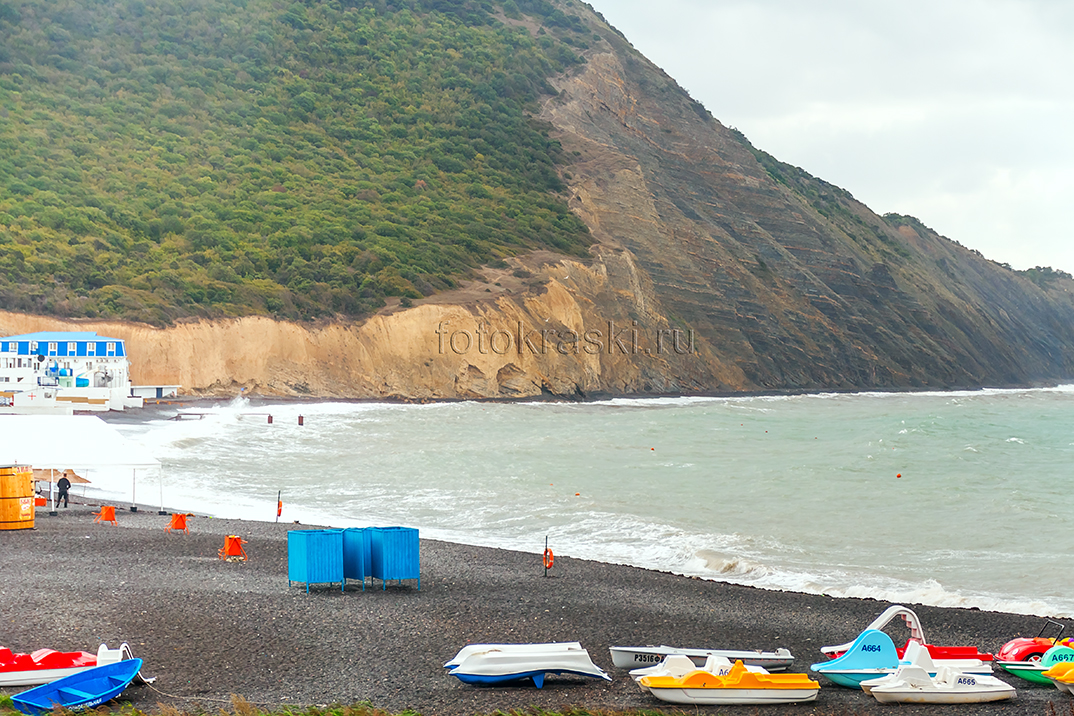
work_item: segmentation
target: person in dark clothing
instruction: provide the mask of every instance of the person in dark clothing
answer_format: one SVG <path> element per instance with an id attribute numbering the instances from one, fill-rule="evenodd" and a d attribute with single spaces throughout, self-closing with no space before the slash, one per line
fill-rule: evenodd
<path id="1" fill-rule="evenodd" d="M 57 483 L 59 493 L 56 501 L 57 507 L 61 499 L 63 502 L 66 509 L 68 506 L 68 492 L 71 486 L 71 482 L 66 476 L 62 476 Z"/>

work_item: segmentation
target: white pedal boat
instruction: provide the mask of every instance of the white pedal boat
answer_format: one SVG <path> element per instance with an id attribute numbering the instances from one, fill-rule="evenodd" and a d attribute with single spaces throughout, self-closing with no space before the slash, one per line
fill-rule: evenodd
<path id="1" fill-rule="evenodd" d="M 558 675 L 565 674 L 612 680 L 602 669 L 593 663 L 587 651 L 580 647 L 561 648 L 563 645 L 541 644 L 490 644 L 470 646 L 488 647 L 474 649 L 462 657 L 460 662 L 449 669 L 449 674 L 468 684 L 491 685 L 528 679 L 538 687 L 542 689 L 546 674 Z"/>
<path id="2" fill-rule="evenodd" d="M 531 653 L 544 651 L 551 652 L 570 651 L 568 650 L 584 651 L 580 642 L 531 643 L 488 643 L 470 644 L 464 647 L 450 660 L 442 665 L 446 668 L 451 669 L 457 667 L 470 655 L 479 652 L 485 652 L 494 650 L 502 652 L 510 652 L 515 651 Z"/>
<path id="3" fill-rule="evenodd" d="M 861 689 L 883 703 L 917 703 L 942 704 L 982 703 L 1013 698 L 1016 694 L 1015 688 L 995 677 L 987 674 L 972 673 L 950 666 L 935 667 L 926 647 L 912 641 L 907 647 L 904 659 L 893 674 L 861 682 Z"/>
<path id="4" fill-rule="evenodd" d="M 613 665 L 619 668 L 631 669 L 659 664 L 669 655 L 681 655 L 689 657 L 696 667 L 703 667 L 709 655 L 721 656 L 732 662 L 741 661 L 746 665 L 760 666 L 769 671 L 777 671 L 785 669 L 793 662 L 793 656 L 788 649 L 780 648 L 771 653 L 761 651 L 681 648 L 664 645 L 636 647 L 616 646 L 610 647 Z"/>
<path id="5" fill-rule="evenodd" d="M 795 703 L 815 700 L 819 690 L 819 683 L 810 679 L 806 674 L 770 674 L 761 667 L 753 667 L 752 671 L 741 661 L 737 661 L 724 673 L 718 674 L 702 669 L 694 669 L 681 676 L 663 675 L 642 675 L 638 682 L 640 686 L 662 701 L 683 705 L 761 705 Z"/>

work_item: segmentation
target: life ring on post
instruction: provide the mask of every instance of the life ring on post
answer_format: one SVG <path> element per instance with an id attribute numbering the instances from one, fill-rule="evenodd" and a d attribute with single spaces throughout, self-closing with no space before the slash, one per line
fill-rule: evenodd
<path id="1" fill-rule="evenodd" d="M 553 553 L 550 548 L 546 548 L 543 555 L 543 562 L 545 570 L 553 568 L 554 563 L 554 557 Z"/>

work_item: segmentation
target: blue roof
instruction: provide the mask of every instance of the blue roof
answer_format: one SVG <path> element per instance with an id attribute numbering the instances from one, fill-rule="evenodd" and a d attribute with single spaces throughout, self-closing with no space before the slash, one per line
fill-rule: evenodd
<path id="1" fill-rule="evenodd" d="M 98 336 L 96 332 L 69 332 L 52 331 L 48 332 L 40 332 L 15 336 L 10 336 L 0 337 L 0 341 L 11 341 L 20 342 L 27 341 L 48 342 L 93 341 L 102 341 L 122 343 L 122 339 L 118 339 Z"/>

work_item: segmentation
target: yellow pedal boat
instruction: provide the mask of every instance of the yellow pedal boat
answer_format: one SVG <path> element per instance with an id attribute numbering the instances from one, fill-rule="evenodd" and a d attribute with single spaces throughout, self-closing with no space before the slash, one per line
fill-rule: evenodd
<path id="1" fill-rule="evenodd" d="M 1074 662 L 1060 662 L 1052 666 L 1040 674 L 1047 678 L 1055 685 L 1057 689 L 1074 695 Z"/>
<path id="2" fill-rule="evenodd" d="M 814 700 L 819 690 L 819 683 L 810 679 L 805 673 L 773 674 L 751 671 L 739 659 L 726 675 L 720 676 L 708 671 L 696 669 L 680 677 L 670 676 L 642 676 L 638 683 L 658 698 L 669 703 L 709 705 L 730 704 L 776 704 L 801 702 Z"/>

